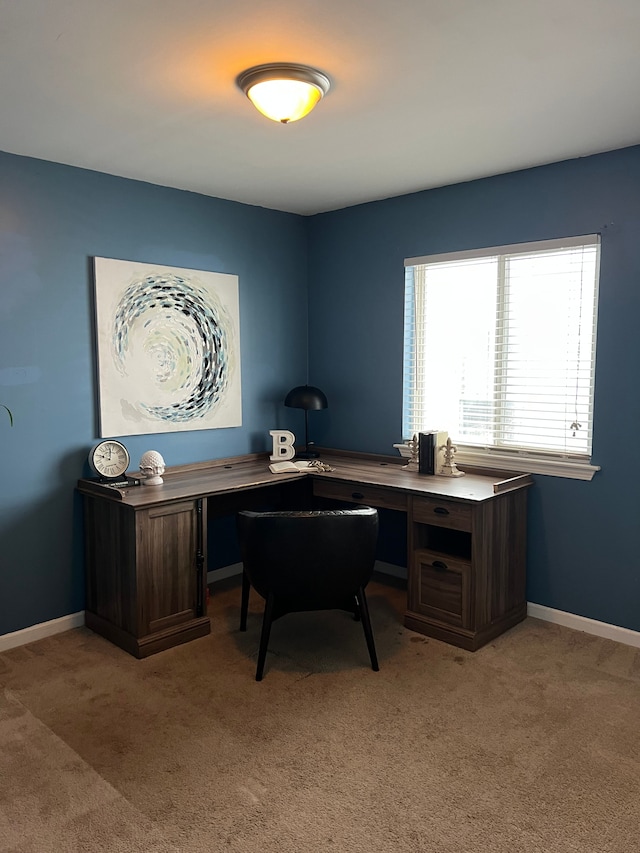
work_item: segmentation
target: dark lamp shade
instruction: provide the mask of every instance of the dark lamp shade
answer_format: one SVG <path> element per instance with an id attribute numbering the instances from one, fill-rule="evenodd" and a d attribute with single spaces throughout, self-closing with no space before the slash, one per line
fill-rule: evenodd
<path id="1" fill-rule="evenodd" d="M 316 410 L 328 408 L 328 403 L 326 395 L 318 388 L 314 386 L 302 385 L 294 388 L 288 393 L 284 401 L 284 406 L 308 410 Z"/>

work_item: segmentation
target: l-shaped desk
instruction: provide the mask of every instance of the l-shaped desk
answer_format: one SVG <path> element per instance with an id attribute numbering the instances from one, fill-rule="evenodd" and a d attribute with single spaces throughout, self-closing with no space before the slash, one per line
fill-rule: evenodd
<path id="1" fill-rule="evenodd" d="M 117 488 L 83 478 L 77 485 L 83 496 L 86 569 L 86 625 L 139 659 L 209 633 L 211 624 L 206 612 L 207 554 L 216 542 L 207 543 L 207 519 L 234 514 L 241 509 L 321 507 L 355 502 L 407 515 L 408 585 L 405 627 L 473 651 L 526 617 L 526 504 L 531 475 L 468 472 L 461 478 L 423 475 L 403 467 L 404 459 L 326 449 L 320 456 L 334 471 L 284 474 L 270 473 L 267 454 L 256 454 L 167 469 L 162 485 Z"/>

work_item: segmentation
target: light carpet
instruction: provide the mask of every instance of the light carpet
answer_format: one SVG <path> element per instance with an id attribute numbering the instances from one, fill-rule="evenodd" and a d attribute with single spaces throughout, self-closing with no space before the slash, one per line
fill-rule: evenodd
<path id="1" fill-rule="evenodd" d="M 405 591 L 375 581 L 369 588 L 369 601 L 381 670 L 371 671 L 361 626 L 346 613 L 294 614 L 274 623 L 264 682 L 254 681 L 262 602 L 252 596 L 248 633 L 238 632 L 240 589 L 234 585 L 215 590 L 209 605 L 213 634 L 139 662 L 84 627 L 0 653 L 0 852 L 97 851 L 292 853 L 390 851 L 530 853 L 632 853 L 640 848 L 640 650 L 530 618 L 474 654 L 414 633 L 402 627 Z"/>

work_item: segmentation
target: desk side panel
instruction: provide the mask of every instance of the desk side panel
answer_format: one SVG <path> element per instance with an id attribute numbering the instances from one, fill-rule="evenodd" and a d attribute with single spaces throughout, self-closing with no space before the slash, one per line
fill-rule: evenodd
<path id="1" fill-rule="evenodd" d="M 84 508 L 86 573 L 86 610 L 127 633 L 136 634 L 136 567 L 134 541 L 135 517 L 133 511 L 123 504 L 84 495 Z"/>
<path id="2" fill-rule="evenodd" d="M 527 490 L 523 489 L 506 493 L 475 508 L 474 512 L 472 537 L 474 576 L 474 628 L 481 631 L 503 620 L 509 621 L 518 614 L 526 613 L 526 524 Z"/>

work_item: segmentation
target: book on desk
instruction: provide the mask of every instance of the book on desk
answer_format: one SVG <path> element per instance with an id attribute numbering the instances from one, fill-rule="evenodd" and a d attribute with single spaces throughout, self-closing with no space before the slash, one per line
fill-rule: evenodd
<path id="1" fill-rule="evenodd" d="M 98 478 L 89 478 L 82 481 L 84 487 L 86 491 L 94 491 L 97 495 L 104 494 L 105 490 L 121 498 L 126 495 L 129 489 L 135 488 L 140 486 L 142 481 L 141 478 L 128 475 L 122 479 L 115 481 L 109 481 Z"/>
<path id="2" fill-rule="evenodd" d="M 270 462 L 269 468 L 272 473 L 301 473 L 308 472 L 310 467 L 310 462 L 307 460 L 298 460 L 292 459 L 290 460 Z"/>
<path id="3" fill-rule="evenodd" d="M 448 437 L 448 432 L 436 430 L 428 430 L 418 434 L 418 469 L 420 474 L 436 475 L 441 473 L 444 460 L 444 450 Z"/>

